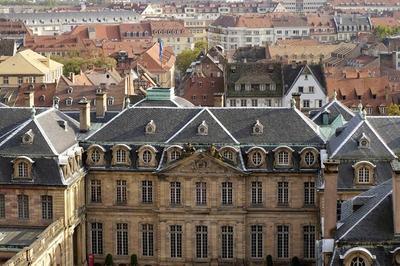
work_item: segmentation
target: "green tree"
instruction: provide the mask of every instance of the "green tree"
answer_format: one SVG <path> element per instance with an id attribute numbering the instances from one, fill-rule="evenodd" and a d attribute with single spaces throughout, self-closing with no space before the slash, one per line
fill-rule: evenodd
<path id="1" fill-rule="evenodd" d="M 105 259 L 105 265 L 108 266 L 112 266 L 113 264 L 113 258 L 111 254 L 107 254 L 106 258 Z"/>
<path id="2" fill-rule="evenodd" d="M 392 105 L 389 105 L 387 112 L 389 116 L 393 116 L 400 115 L 400 110 L 399 105 L 395 104 L 390 104 Z"/>
<path id="3" fill-rule="evenodd" d="M 203 41 L 200 41 L 195 43 L 194 48 L 193 50 L 187 49 L 183 50 L 180 54 L 177 55 L 176 60 L 176 64 L 175 62 L 177 69 L 181 72 L 185 72 L 192 62 L 196 60 L 196 59 L 202 50 L 207 51 L 207 43 Z"/>
<path id="4" fill-rule="evenodd" d="M 60 57 L 54 56 L 56 57 L 52 57 L 52 59 L 64 65 L 63 72 L 64 75 L 67 76 L 71 73 L 79 74 L 81 70 L 85 70 L 89 68 L 90 66 L 94 66 L 100 68 L 108 68 L 115 67 L 117 63 L 115 59 L 110 57 L 102 57 L 88 58 L 84 58 L 76 56 L 70 57 Z"/>
<path id="5" fill-rule="evenodd" d="M 395 27 L 383 26 L 376 26 L 374 30 L 374 35 L 381 39 L 382 39 L 389 36 L 395 35 L 400 33 L 400 26 Z"/>

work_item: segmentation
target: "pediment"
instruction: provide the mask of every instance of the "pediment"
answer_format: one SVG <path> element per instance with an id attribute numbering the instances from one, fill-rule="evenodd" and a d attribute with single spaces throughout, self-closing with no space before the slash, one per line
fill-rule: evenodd
<path id="1" fill-rule="evenodd" d="M 160 172 L 165 174 L 169 174 L 184 175 L 186 176 L 202 174 L 203 175 L 216 175 L 243 174 L 240 168 L 223 161 L 222 159 L 213 157 L 206 152 L 195 152 L 195 153 L 187 157 L 165 166 Z"/>

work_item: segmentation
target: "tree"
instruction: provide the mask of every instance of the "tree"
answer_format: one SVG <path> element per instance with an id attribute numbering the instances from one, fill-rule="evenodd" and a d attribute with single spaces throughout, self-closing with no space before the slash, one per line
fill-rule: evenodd
<path id="1" fill-rule="evenodd" d="M 399 105 L 395 104 L 390 104 L 388 108 L 387 112 L 389 116 L 393 116 L 400 115 L 400 110 Z"/>
<path id="2" fill-rule="evenodd" d="M 137 256 L 136 254 L 132 254 L 131 257 L 131 264 L 130 262 L 131 266 L 137 266 L 138 265 Z"/>
<path id="3" fill-rule="evenodd" d="M 269 266 L 273 266 L 273 262 L 271 254 L 270 256 L 269 254 L 266 258 L 266 265 Z"/>
<path id="4" fill-rule="evenodd" d="M 176 64 L 175 62 L 177 69 L 181 72 L 185 72 L 192 62 L 196 60 L 196 59 L 202 50 L 207 51 L 207 43 L 203 41 L 200 41 L 195 43 L 194 48 L 193 50 L 187 49 L 183 50 L 180 54 L 177 55 L 176 60 Z"/>
<path id="5" fill-rule="evenodd" d="M 395 27 L 383 26 L 376 26 L 374 30 L 374 35 L 381 39 L 382 39 L 389 36 L 395 35 L 400 33 L 400 26 Z"/>
<path id="6" fill-rule="evenodd" d="M 54 56 L 52 59 L 64 65 L 63 72 L 64 75 L 67 76 L 71 73 L 79 74 L 81 69 L 83 71 L 87 69 L 91 66 L 93 66 L 101 68 L 108 68 L 115 67 L 117 63 L 115 59 L 110 57 L 106 57 L 84 58 L 78 56 L 68 57 L 63 57 Z"/>
<path id="7" fill-rule="evenodd" d="M 105 265 L 108 266 L 112 266 L 113 264 L 113 258 L 111 254 L 107 254 L 106 258 L 105 259 Z"/>

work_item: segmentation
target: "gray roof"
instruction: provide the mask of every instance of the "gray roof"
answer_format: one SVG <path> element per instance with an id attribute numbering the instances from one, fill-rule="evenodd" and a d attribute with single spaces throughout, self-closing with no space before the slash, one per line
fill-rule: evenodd
<path id="1" fill-rule="evenodd" d="M 396 154 L 400 153 L 400 116 L 383 116 L 381 117 L 367 117 L 368 122 L 373 126 L 382 138 L 390 148 Z"/>
<path id="2" fill-rule="evenodd" d="M 392 194 L 392 181 L 389 180 L 359 195 L 350 201 L 353 201 L 359 197 L 364 197 L 368 198 L 359 209 L 349 215 L 347 215 L 345 219 L 341 221 L 342 225 L 336 230 L 336 239 L 343 241 L 352 241 L 365 242 L 390 240 L 394 237 L 393 222 L 393 210 L 391 194 Z M 347 202 L 343 205 L 347 208 L 353 202 Z"/>
<path id="3" fill-rule="evenodd" d="M 357 159 L 364 158 L 369 160 L 378 159 L 391 159 L 395 158 L 394 154 L 367 119 L 363 119 L 359 113 L 347 123 L 344 128 L 338 129 L 336 134 L 328 141 L 328 153 L 331 158 L 336 159 Z M 359 148 L 359 141 L 364 134 L 369 140 L 369 148 Z"/>
<path id="4" fill-rule="evenodd" d="M 338 26 L 343 26 L 341 25 L 347 26 L 366 25 L 370 25 L 369 17 L 367 16 L 351 14 L 341 14 L 339 15 L 334 17 L 335 24 Z"/>
<path id="5" fill-rule="evenodd" d="M 20 227 L 16 228 L 4 227 L 0 229 L 0 234 L 1 238 L 0 243 L 0 251 L 18 251 L 23 248 L 28 246 L 34 242 L 37 238 L 46 228 L 32 228 Z"/>
<path id="6" fill-rule="evenodd" d="M 344 120 L 348 121 L 352 119 L 354 115 L 352 111 L 339 101 L 335 99 L 333 99 L 333 100 L 327 103 L 318 110 L 311 118 L 316 124 L 321 125 L 323 124 L 322 117 L 324 112 L 328 112 L 329 124 L 331 124 L 339 115 L 343 115 Z"/>
<path id="7" fill-rule="evenodd" d="M 0 56 L 14 56 L 16 51 L 16 41 L 12 39 L 0 39 Z"/>
<path id="8" fill-rule="evenodd" d="M 199 107 L 185 108 L 163 107 L 134 107 L 126 109 L 87 139 L 90 142 L 121 143 L 138 143 L 183 144 L 189 142 L 203 144 L 262 145 L 323 145 L 324 142 L 318 133 L 318 128 L 306 117 L 300 112 L 293 108 L 203 108 Z M 197 134 L 197 128 L 204 120 L 209 126 L 209 136 L 201 136 Z M 264 127 L 264 134 L 252 135 L 252 128 L 258 119 Z M 152 119 L 156 126 L 156 134 L 145 134 L 145 127 Z M 277 123 L 279 121 L 286 123 Z"/>
<path id="9" fill-rule="evenodd" d="M 283 68 L 284 89 L 284 93 L 287 94 L 290 90 L 293 85 L 301 74 L 308 74 L 312 75 L 321 86 L 321 88 L 326 95 L 326 85 L 325 76 L 323 72 L 323 67 L 321 64 L 317 65 L 316 64 L 310 65 L 303 65 L 299 64 L 294 66 L 292 65 L 285 65 Z"/>

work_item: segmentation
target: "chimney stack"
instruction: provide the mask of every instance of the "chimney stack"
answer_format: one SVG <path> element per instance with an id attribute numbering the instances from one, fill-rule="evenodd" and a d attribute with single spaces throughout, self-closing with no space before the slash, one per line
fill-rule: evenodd
<path id="1" fill-rule="evenodd" d="M 339 161 L 335 160 L 328 159 L 328 160 L 324 162 L 324 191 L 323 200 L 324 204 L 323 213 L 323 239 L 333 239 L 334 237 L 336 226 L 336 222 L 337 198 L 337 187 L 338 171 Z"/>
<path id="2" fill-rule="evenodd" d="M 24 91 L 25 106 L 28 107 L 33 107 L 34 105 L 34 92 L 33 90 L 29 90 L 25 92 Z"/>
<path id="3" fill-rule="evenodd" d="M 224 107 L 224 94 L 222 93 L 214 93 L 214 102 L 213 106 L 216 107 Z"/>
<path id="4" fill-rule="evenodd" d="M 300 97 L 301 99 L 301 93 L 295 92 L 296 93 L 292 93 L 292 97 L 295 101 L 296 110 L 297 108 L 300 112 L 301 110 L 301 102 Z"/>
<path id="5" fill-rule="evenodd" d="M 80 110 L 80 131 L 83 132 L 87 132 L 90 128 L 91 124 L 90 113 L 90 103 L 86 98 L 82 98 L 79 102 Z"/>
<path id="6" fill-rule="evenodd" d="M 106 93 L 101 91 L 96 93 L 96 116 L 97 118 L 104 117 L 107 110 L 107 100 Z"/>

